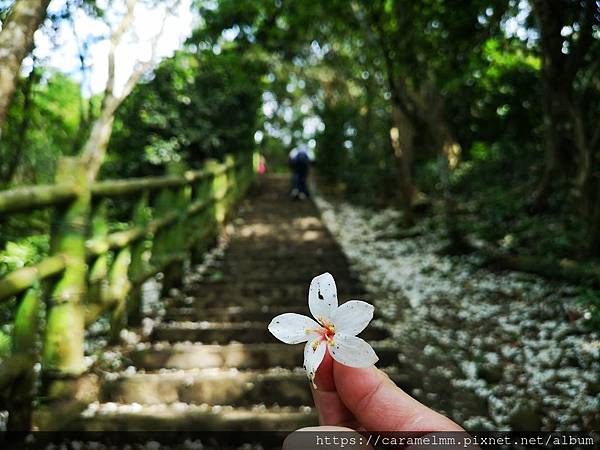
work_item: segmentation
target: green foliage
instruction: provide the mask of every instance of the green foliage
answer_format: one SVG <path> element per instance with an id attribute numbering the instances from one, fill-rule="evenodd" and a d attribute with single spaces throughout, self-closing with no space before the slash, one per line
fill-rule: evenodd
<path id="1" fill-rule="evenodd" d="M 0 361 L 10 355 L 11 352 L 12 342 L 11 336 L 2 331 L 0 331 Z"/>
<path id="2" fill-rule="evenodd" d="M 56 161 L 62 155 L 74 154 L 73 144 L 79 125 L 80 92 L 79 85 L 66 75 L 56 72 L 46 71 L 35 76 L 30 94 L 30 105 L 25 102 L 27 79 L 21 79 L 14 100 L 11 105 L 0 143 L 0 160 L 4 162 L 0 168 L 2 183 L 17 182 L 25 184 L 48 183 L 53 180 Z M 12 163 L 16 159 L 14 167 Z"/>
<path id="3" fill-rule="evenodd" d="M 343 0 L 290 2 L 267 0 L 196 0 L 201 20 L 183 49 L 167 59 L 135 90 L 119 109 L 102 177 L 120 177 L 162 174 L 172 162 L 198 168 L 206 158 L 220 158 L 227 152 L 246 152 L 258 145 L 267 158 L 270 170 L 286 171 L 288 150 L 302 142 L 315 148 L 319 174 L 357 201 L 373 204 L 399 202 L 401 162 L 389 140 L 403 99 L 408 132 L 415 133 L 410 164 L 417 190 L 425 193 L 433 206 L 442 203 L 442 192 L 451 193 L 463 229 L 516 251 L 561 257 L 581 257 L 576 249 L 585 245 L 580 206 L 572 195 L 578 156 L 575 142 L 567 141 L 565 175 L 556 185 L 543 214 L 531 211 L 528 199 L 544 167 L 544 116 L 542 39 L 534 8 L 544 4 L 496 0 L 466 0 L 458 6 L 444 0 Z M 32 77 L 21 79 L 0 144 L 0 174 L 4 184 L 51 182 L 57 157 L 78 152 L 87 132 L 79 85 L 68 77 L 39 65 Z M 596 13 L 588 40 L 589 49 L 574 76 L 571 104 L 582 107 L 581 122 L 589 128 L 600 115 L 599 81 L 600 39 Z M 567 61 L 586 37 L 581 20 L 583 2 L 564 2 L 559 52 Z M 48 216 L 41 214 L 31 219 L 10 219 L 0 224 L 1 241 L 19 244 L 28 229 L 42 235 Z M 102 17 L 105 11 L 96 0 L 72 0 L 49 19 L 56 25 L 79 8 L 91 17 Z M 458 161 L 446 178 L 441 161 L 440 129 L 461 147 Z M 112 222 L 128 222 L 121 206 L 111 205 Z M 583 136 L 597 150 L 600 134 L 593 132 Z M 598 180 L 598 158 L 592 158 L 591 179 Z M 12 2 L 0 1 L 0 18 Z"/>
<path id="4" fill-rule="evenodd" d="M 150 81 L 137 87 L 119 111 L 107 163 L 104 169 L 106 174 L 117 175 L 138 175 L 150 173 L 163 173 L 166 165 L 172 162 L 184 161 L 188 167 L 198 168 L 206 158 L 221 158 L 227 153 L 252 151 L 254 144 L 254 134 L 258 125 L 258 112 L 261 97 L 260 80 L 263 68 L 261 63 L 241 54 L 234 48 L 226 48 L 216 55 L 211 49 L 195 52 L 183 50 L 161 64 Z"/>
<path id="5" fill-rule="evenodd" d="M 7 242 L 4 249 L 0 252 L 0 277 L 16 269 L 39 262 L 42 258 L 48 254 L 49 246 L 48 235 L 32 235 L 15 242 Z"/>
<path id="6" fill-rule="evenodd" d="M 336 103 L 326 103 L 320 111 L 320 116 L 324 123 L 326 129 L 318 135 L 317 155 L 319 166 L 319 171 L 328 182 L 337 182 L 342 181 L 344 172 L 348 169 L 351 149 L 353 144 L 349 137 L 349 130 L 353 130 L 352 118 L 356 116 L 356 108 L 351 104 L 347 102 L 338 102 Z"/>
<path id="7" fill-rule="evenodd" d="M 375 202 L 381 204 L 394 200 L 397 194 L 395 181 L 397 174 L 386 133 L 388 132 L 385 117 L 378 118 L 371 102 L 363 97 L 354 99 L 341 95 L 325 101 L 317 112 L 324 124 L 324 130 L 317 134 L 317 167 L 321 176 L 328 182 L 342 187 L 348 195 L 357 201 L 372 204 L 374 199 L 383 199 Z"/>
<path id="8" fill-rule="evenodd" d="M 520 42 L 497 38 L 485 40 L 482 46 L 482 51 L 471 57 L 463 77 L 460 96 L 450 98 L 448 105 L 451 110 L 457 136 L 463 147 L 472 151 L 482 151 L 481 144 L 498 151 L 498 144 L 510 148 L 516 145 L 530 147 L 532 151 L 527 160 L 523 160 L 520 166 L 528 165 L 541 156 L 541 150 L 537 144 L 541 139 L 541 124 L 539 119 L 542 113 L 540 99 L 541 93 L 538 85 L 539 75 L 539 60 Z M 476 158 L 472 153 L 466 152 L 465 159 Z M 460 126 L 466 123 L 468 127 Z M 480 153 L 479 157 L 485 156 Z"/>

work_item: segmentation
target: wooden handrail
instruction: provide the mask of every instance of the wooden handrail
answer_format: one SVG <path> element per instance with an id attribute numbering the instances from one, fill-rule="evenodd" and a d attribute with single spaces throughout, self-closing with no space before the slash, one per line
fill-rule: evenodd
<path id="1" fill-rule="evenodd" d="M 46 258 L 36 265 L 21 268 L 7 274 L 4 278 L 0 279 L 0 302 L 7 300 L 23 291 L 48 278 L 56 275 L 62 272 L 66 265 L 66 258 L 62 255 L 56 255 Z"/>
<path id="2" fill-rule="evenodd" d="M 178 213 L 173 212 L 151 222 L 144 228 L 134 227 L 128 230 L 115 232 L 110 234 L 103 239 L 92 239 L 85 242 L 90 256 L 96 256 L 109 251 L 125 247 L 142 239 L 148 235 L 156 232 L 174 223 L 179 217 Z M 227 193 L 224 191 L 220 193 L 212 196 L 208 199 L 195 202 L 188 207 L 186 214 L 191 215 L 197 214 L 215 202 L 224 198 Z"/>
<path id="3" fill-rule="evenodd" d="M 0 365 L 0 381 L 8 385 L 23 373 L 28 381 L 10 390 L 16 405 L 32 405 L 36 373 L 34 366 L 39 360 L 36 350 L 41 332 L 38 320 L 45 313 L 42 352 L 42 372 L 46 379 L 77 377 L 86 370 L 83 356 L 85 328 L 102 313 L 110 313 L 110 340 L 116 343 L 123 327 L 141 322 L 142 305 L 141 284 L 159 272 L 164 274 L 162 281 L 163 288 L 168 289 L 181 283 L 184 263 L 187 259 L 199 261 L 208 244 L 221 228 L 232 207 L 252 182 L 254 170 L 251 158 L 234 159 L 228 156 L 224 163 L 208 162 L 202 170 L 188 171 L 181 174 L 87 183 L 84 168 L 78 160 L 66 158 L 60 161 L 56 185 L 26 187 L 0 192 L 0 214 L 31 211 L 44 208 L 53 209 L 50 255 L 37 264 L 12 271 L 0 279 L 0 303 L 16 297 L 17 308 L 13 336 L 13 354 Z M 126 202 L 132 223 L 128 229 L 109 233 L 107 209 L 110 205 L 109 199 L 126 197 L 134 199 Z M 9 428 L 18 429 L 29 425 L 12 423 L 9 416 Z M 47 307 L 42 309 L 45 298 Z M 16 414 L 21 418 L 28 415 Z"/>
<path id="4" fill-rule="evenodd" d="M 77 188 L 72 185 L 42 185 L 38 186 L 33 186 L 17 188 L 0 192 L 0 214 L 21 212 L 57 205 L 68 202 L 76 197 L 77 193 Z"/>
<path id="5" fill-rule="evenodd" d="M 219 175 L 236 165 L 230 161 L 213 168 L 194 171 L 188 171 L 181 175 L 173 175 L 110 180 L 94 183 L 89 187 L 93 198 L 111 198 L 137 194 L 141 192 L 180 187 Z M 62 185 L 49 185 L 29 186 L 0 191 L 0 214 L 22 212 L 54 206 L 73 200 L 77 196 L 78 187 L 70 184 Z"/>

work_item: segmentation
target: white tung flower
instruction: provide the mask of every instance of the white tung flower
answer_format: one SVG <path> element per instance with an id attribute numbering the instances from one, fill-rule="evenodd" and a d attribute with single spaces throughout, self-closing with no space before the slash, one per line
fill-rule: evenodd
<path id="1" fill-rule="evenodd" d="M 331 274 L 325 273 L 316 277 L 311 281 L 308 298 L 310 312 L 318 322 L 309 317 L 294 313 L 287 313 L 276 316 L 269 325 L 268 329 L 278 339 L 289 344 L 306 343 L 304 350 L 304 367 L 310 380 L 314 384 L 315 374 L 325 355 L 327 347 L 332 357 L 338 362 L 351 367 L 368 367 L 377 362 L 378 358 L 371 346 L 356 335 L 364 330 L 373 317 L 374 307 L 366 302 L 358 300 L 350 300 L 338 307 L 337 291 L 335 281 Z"/>

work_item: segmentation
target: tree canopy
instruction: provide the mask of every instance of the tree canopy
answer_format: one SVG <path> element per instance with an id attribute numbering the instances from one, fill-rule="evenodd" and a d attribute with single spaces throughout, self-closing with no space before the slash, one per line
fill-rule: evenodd
<path id="1" fill-rule="evenodd" d="M 51 181 L 56 158 L 104 146 L 93 130 L 100 120 L 109 134 L 105 160 L 100 161 L 102 178 L 163 173 L 172 161 L 196 168 L 206 159 L 259 148 L 273 170 L 284 170 L 288 151 L 301 142 L 316 150 L 318 172 L 324 181 L 357 201 L 403 208 L 405 225 L 415 223 L 424 211 L 442 210 L 450 236 L 480 236 L 496 244 L 509 240 L 524 253 L 539 254 L 550 248 L 555 258 L 591 258 L 600 254 L 600 184 L 598 119 L 600 111 L 600 14 L 597 2 L 586 0 L 519 1 L 513 0 L 468 0 L 459 5 L 443 0 L 376 0 L 284 2 L 276 0 L 196 0 L 189 13 L 197 19 L 194 29 L 180 50 L 143 74 L 123 103 L 106 110 L 107 94 L 87 95 L 81 78 L 48 69 L 44 60 L 34 60 L 33 70 L 21 73 L 0 144 L 3 181 L 9 184 Z M 81 11 L 100 20 L 125 16 L 127 2 L 109 2 L 122 16 L 106 10 L 103 2 L 68 1 L 63 11 L 50 13 L 44 26 L 45 34 Z M 80 42 L 82 71 L 90 70 L 89 42 Z M 0 3 L 0 15 L 5 23 L 19 1 Z"/>

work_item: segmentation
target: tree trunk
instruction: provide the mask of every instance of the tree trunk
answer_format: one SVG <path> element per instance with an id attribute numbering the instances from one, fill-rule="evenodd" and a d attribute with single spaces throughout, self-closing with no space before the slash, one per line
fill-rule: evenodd
<path id="1" fill-rule="evenodd" d="M 48 5 L 51 0 L 17 0 L 14 5 L 0 32 L 0 136 L 16 86 L 22 61 L 31 50 L 33 45 L 34 34 L 45 18 Z"/>
<path id="2" fill-rule="evenodd" d="M 566 55 L 562 53 L 563 39 L 561 32 L 564 22 L 565 11 L 561 2 L 545 0 L 538 0 L 533 3 L 535 16 L 540 34 L 540 45 L 542 64 L 542 87 L 544 118 L 543 124 L 544 132 L 544 165 L 542 177 L 530 200 L 530 204 L 534 210 L 542 210 L 546 206 L 548 197 L 552 190 L 552 183 L 573 161 L 571 131 L 572 127 L 570 110 L 573 103 L 573 77 L 575 72 L 568 63 Z"/>
<path id="3" fill-rule="evenodd" d="M 81 155 L 81 161 L 87 168 L 87 178 L 89 182 L 96 179 L 106 156 L 113 128 L 116 111 L 122 103 L 130 94 L 145 73 L 155 64 L 157 56 L 156 54 L 158 43 L 164 32 L 168 17 L 174 12 L 180 0 L 173 0 L 167 4 L 160 29 L 151 42 L 152 56 L 145 62 L 140 61 L 136 64 L 132 73 L 127 80 L 120 94 L 115 94 L 116 53 L 118 47 L 126 33 L 130 31 L 135 17 L 135 8 L 138 0 L 127 0 L 126 5 L 127 9 L 126 13 L 110 37 L 110 48 L 108 58 L 108 77 L 101 111 L 98 118 L 94 121 L 89 137 L 85 143 Z"/>
<path id="4" fill-rule="evenodd" d="M 104 109 L 99 117 L 95 120 L 89 137 L 83 149 L 81 159 L 86 167 L 87 177 L 89 181 L 94 181 L 96 178 L 104 161 L 113 129 L 115 111 L 112 109 Z"/>
<path id="5" fill-rule="evenodd" d="M 399 171 L 399 182 L 402 199 L 402 208 L 404 212 L 406 225 L 410 226 L 414 224 L 413 203 L 415 198 L 416 190 L 413 177 L 412 168 L 414 156 L 414 142 L 415 132 L 414 128 L 398 106 L 395 103 L 392 105 L 390 137 L 394 157 L 397 163 Z"/>
<path id="6" fill-rule="evenodd" d="M 27 134 L 31 119 L 30 109 L 32 102 L 32 97 L 33 85 L 35 84 L 37 76 L 36 69 L 34 60 L 34 66 L 26 81 L 23 91 L 23 116 L 19 126 L 17 142 L 5 173 L 4 174 L 4 180 L 12 181 L 21 163 L 26 146 Z"/>
<path id="7" fill-rule="evenodd" d="M 574 141 L 577 149 L 577 173 L 575 181 L 575 190 L 581 213 L 585 219 L 593 215 L 594 203 L 594 198 L 592 184 L 592 175 L 593 149 L 588 140 L 583 113 L 579 105 L 572 105 L 571 112 L 572 117 Z"/>
<path id="8" fill-rule="evenodd" d="M 370 27 L 364 21 L 359 19 L 367 37 L 373 44 L 379 46 L 383 58 L 386 80 L 391 97 L 391 121 L 390 136 L 393 155 L 398 165 L 400 176 L 399 182 L 402 199 L 402 208 L 404 212 L 406 225 L 410 226 L 414 224 L 414 216 L 413 205 L 417 192 L 413 177 L 414 142 L 416 131 L 422 123 L 419 111 L 415 111 L 415 107 L 403 76 L 398 76 L 395 68 L 392 47 L 387 40 L 387 34 L 383 26 L 382 19 L 384 12 L 380 4 L 371 3 L 366 10 Z M 371 31 L 371 27 L 375 28 L 375 32 Z"/>
<path id="9" fill-rule="evenodd" d="M 570 150 L 573 144 L 569 136 L 569 129 L 571 125 L 569 110 L 571 102 L 567 92 L 571 89 L 566 86 L 562 86 L 563 82 L 554 83 L 545 76 L 543 81 L 544 101 L 544 165 L 542 177 L 533 194 L 530 202 L 534 210 L 543 210 L 546 206 L 548 198 L 552 190 L 552 185 L 557 176 L 563 174 L 565 168 L 574 162 Z"/>
<path id="10" fill-rule="evenodd" d="M 440 181 L 442 189 L 445 228 L 448 241 L 447 251 L 451 253 L 463 253 L 468 246 L 460 229 L 455 199 L 451 188 L 451 172 L 458 165 L 461 154 L 461 146 L 456 140 L 445 117 L 444 101 L 433 84 L 427 83 L 423 86 L 424 98 L 429 109 L 428 133 L 433 146 L 433 150 L 438 154 L 439 162 Z"/>

